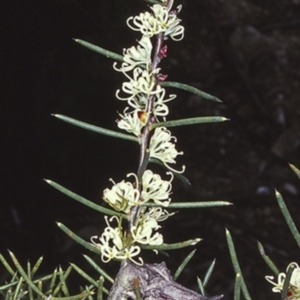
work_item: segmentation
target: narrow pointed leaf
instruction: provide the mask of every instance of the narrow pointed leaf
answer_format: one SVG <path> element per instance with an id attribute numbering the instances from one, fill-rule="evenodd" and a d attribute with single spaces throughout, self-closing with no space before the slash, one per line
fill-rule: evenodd
<path id="1" fill-rule="evenodd" d="M 14 276 L 15 273 L 9 264 L 2 255 L 1 253 L 0 255 L 0 260 L 3 265 L 12 277 L 13 276 Z"/>
<path id="2" fill-rule="evenodd" d="M 203 282 L 203 287 L 205 288 L 208 283 L 209 280 L 211 276 L 215 266 L 215 262 L 216 260 L 214 259 L 208 269 L 204 277 Z"/>
<path id="3" fill-rule="evenodd" d="M 173 277 L 175 281 L 176 281 L 182 272 L 183 270 L 194 255 L 196 251 L 196 249 L 192 251 L 191 251 L 186 258 L 185 258 L 176 271 Z"/>
<path id="4" fill-rule="evenodd" d="M 65 275 L 61 267 L 59 267 L 59 277 L 61 285 L 61 289 L 65 296 L 70 296 L 69 293 L 66 282 L 65 277 Z"/>
<path id="5" fill-rule="evenodd" d="M 78 300 L 83 299 L 83 300 L 87 298 L 89 295 L 93 295 L 93 294 L 92 290 L 91 292 L 84 291 L 80 293 L 80 294 L 67 297 L 52 297 L 48 299 L 50 300 Z M 46 300 L 47 300 L 47 298 L 45 298 Z"/>
<path id="6" fill-rule="evenodd" d="M 51 115 L 65 122 L 76 126 L 93 132 L 113 137 L 132 141 L 138 142 L 138 138 L 135 137 L 130 135 L 118 132 L 100 127 L 81 121 L 62 115 L 58 114 L 53 114 Z"/>
<path id="7" fill-rule="evenodd" d="M 43 260 L 43 257 L 40 257 L 37 261 L 33 268 L 32 267 L 32 272 L 31 273 L 33 277 L 40 266 Z"/>
<path id="8" fill-rule="evenodd" d="M 64 225 L 61 223 L 57 222 L 58 227 L 66 233 L 67 235 L 78 243 L 80 244 L 91 251 L 97 254 L 101 254 L 101 250 L 91 244 L 85 241 L 81 238 L 78 236 L 68 228 Z"/>
<path id="9" fill-rule="evenodd" d="M 93 259 L 86 255 L 83 255 L 84 257 L 91 266 L 100 274 L 109 281 L 109 282 L 114 283 L 114 281 L 112 277 L 106 272 L 97 264 L 96 263 Z"/>
<path id="10" fill-rule="evenodd" d="M 103 213 L 107 215 L 115 215 L 121 217 L 125 219 L 129 219 L 127 218 L 129 217 L 124 214 L 119 213 L 113 210 L 108 209 L 96 204 L 93 202 L 71 191 L 55 182 L 47 179 L 44 179 L 44 181 L 50 185 L 64 194 L 77 201 L 95 210 Z"/>
<path id="11" fill-rule="evenodd" d="M 31 265 L 29 261 L 27 263 L 27 274 L 29 279 L 32 280 L 32 278 Z M 33 300 L 33 292 L 30 286 L 28 286 L 29 299 L 32 300 Z M 37 288 L 40 290 L 41 290 L 38 286 Z"/>
<path id="12" fill-rule="evenodd" d="M 30 279 L 27 275 L 23 268 L 21 266 L 17 259 L 12 252 L 9 251 L 9 253 L 15 266 L 21 275 L 27 283 L 38 295 L 43 297 L 45 296 L 36 286 Z"/>
<path id="13" fill-rule="evenodd" d="M 64 280 L 65 281 L 67 279 L 71 272 L 72 268 L 73 267 L 69 266 L 66 271 L 62 275 L 60 274 L 60 270 L 57 271 L 59 272 L 57 272 L 59 280 L 60 280 L 57 285 L 53 292 L 52 296 L 54 296 L 58 294 L 62 288 L 62 285 Z M 62 280 L 61 275 L 62 277 L 63 275 L 63 281 Z M 56 298 L 51 298 L 51 300 L 54 299 Z"/>
<path id="14" fill-rule="evenodd" d="M 262 257 L 266 263 L 275 274 L 277 276 L 278 276 L 280 272 L 279 270 L 273 262 L 269 257 L 269 256 L 265 254 L 265 251 L 262 244 L 258 241 L 257 242 L 258 248 L 260 253 Z"/>
<path id="15" fill-rule="evenodd" d="M 160 4 L 161 6 L 161 2 L 160 1 L 152 0 L 143 0 L 146 2 L 152 4 Z"/>
<path id="16" fill-rule="evenodd" d="M 15 290 L 14 291 L 14 299 L 18 299 L 20 295 L 19 294 L 21 287 L 21 286 L 23 282 L 23 278 L 20 278 L 17 285 Z"/>
<path id="17" fill-rule="evenodd" d="M 103 300 L 103 291 L 104 277 L 102 276 L 100 276 L 99 281 L 97 295 L 97 300 Z"/>
<path id="18" fill-rule="evenodd" d="M 204 208 L 208 207 L 227 206 L 232 205 L 232 203 L 225 201 L 204 201 L 202 202 L 174 202 L 169 204 L 168 207 L 169 208 Z M 146 203 L 141 206 L 154 207 L 160 207 L 160 205 L 153 203 Z"/>
<path id="19" fill-rule="evenodd" d="M 234 300 L 240 300 L 241 283 L 241 275 L 238 273 L 236 273 L 235 283 L 234 288 Z"/>
<path id="20" fill-rule="evenodd" d="M 55 286 L 55 282 L 58 275 L 58 271 L 57 268 L 56 268 L 53 273 L 51 278 L 49 290 L 49 294 L 52 294 L 53 291 Z"/>
<path id="21" fill-rule="evenodd" d="M 201 280 L 198 276 L 197 278 L 197 284 L 200 291 L 201 295 L 205 296 L 205 291 Z"/>
<path id="22" fill-rule="evenodd" d="M 247 287 L 244 280 L 241 270 L 236 253 L 235 248 L 230 232 L 226 229 L 226 238 L 230 254 L 233 266 L 236 274 L 240 274 L 241 278 L 241 288 L 244 296 L 246 300 L 252 300 Z"/>
<path id="23" fill-rule="evenodd" d="M 205 99 L 210 100 L 216 102 L 221 102 L 222 104 L 222 101 L 218 98 L 200 90 L 196 88 L 183 83 L 166 81 L 159 84 L 162 86 L 167 87 L 172 87 L 184 90 L 195 94 Z"/>
<path id="24" fill-rule="evenodd" d="M 141 245 L 139 246 L 143 249 L 152 250 L 171 250 L 183 248 L 196 245 L 196 244 L 200 242 L 202 240 L 199 238 L 195 238 L 197 239 L 189 240 L 182 242 L 170 244 L 165 244 L 152 246 L 148 245 Z"/>
<path id="25" fill-rule="evenodd" d="M 150 126 L 150 130 L 154 129 L 155 128 L 164 126 L 165 127 L 172 127 L 181 126 L 198 124 L 211 123 L 222 122 L 227 121 L 230 119 L 220 116 L 209 116 L 205 117 L 198 117 L 175 120 L 172 120 L 164 122 L 161 122 L 155 123 Z"/>
<path id="26" fill-rule="evenodd" d="M 72 263 L 70 263 L 70 264 L 77 273 L 89 282 L 92 283 L 96 288 L 98 285 L 98 283 L 91 277 L 87 274 L 80 268 L 76 265 Z"/>
<path id="27" fill-rule="evenodd" d="M 288 269 L 286 275 L 282 289 L 281 296 L 281 300 L 285 300 L 288 299 L 288 293 L 291 277 L 293 272 L 295 268 L 296 267 L 292 264 Z M 296 299 L 298 298 L 296 297 L 291 297 L 291 300 Z"/>
<path id="28" fill-rule="evenodd" d="M 291 216 L 283 199 L 281 195 L 278 191 L 275 191 L 277 201 L 283 215 L 290 230 L 299 247 L 300 247 L 300 235 L 298 230 Z"/>
<path id="29" fill-rule="evenodd" d="M 111 58 L 115 60 L 122 61 L 123 61 L 123 56 L 113 52 L 105 49 L 101 47 L 97 46 L 93 44 L 80 39 L 74 39 L 75 42 L 93 51 L 103 55 L 109 58 Z"/>
<path id="30" fill-rule="evenodd" d="M 292 170 L 297 176 L 300 180 L 300 170 L 293 165 L 294 164 L 289 164 L 289 165 Z"/>

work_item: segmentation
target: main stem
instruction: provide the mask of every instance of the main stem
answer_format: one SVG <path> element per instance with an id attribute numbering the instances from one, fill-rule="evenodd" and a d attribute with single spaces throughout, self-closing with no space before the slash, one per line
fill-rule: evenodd
<path id="1" fill-rule="evenodd" d="M 141 136 L 140 154 L 139 159 L 137 175 L 138 181 L 138 189 L 141 190 L 141 186 L 142 178 L 144 172 L 147 166 L 149 158 L 149 152 L 148 148 L 150 137 L 150 126 L 157 121 L 152 112 L 153 110 L 155 95 L 150 95 L 147 101 L 146 112 L 149 116 L 146 124 L 142 131 Z M 164 33 L 157 34 L 157 39 L 152 63 L 150 67 L 150 71 L 156 70 L 161 60 L 160 51 L 163 45 L 164 37 Z M 131 214 L 129 224 L 129 230 L 131 229 L 135 222 L 139 214 L 140 210 L 140 206 L 134 206 L 131 210 Z M 154 89 L 156 88 L 157 84 L 156 82 Z"/>

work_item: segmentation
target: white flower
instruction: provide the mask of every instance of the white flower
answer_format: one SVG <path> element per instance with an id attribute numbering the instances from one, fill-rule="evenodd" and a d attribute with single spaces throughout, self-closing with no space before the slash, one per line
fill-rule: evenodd
<path id="1" fill-rule="evenodd" d="M 156 128 L 152 137 L 151 137 L 149 149 L 150 153 L 150 158 L 155 158 L 161 161 L 166 167 L 175 172 L 182 173 L 183 173 L 185 169 L 184 165 L 181 171 L 177 171 L 171 168 L 168 164 L 172 164 L 176 163 L 175 159 L 177 155 L 181 155 L 184 153 L 182 152 L 178 152 L 175 148 L 175 144 L 171 142 L 172 140 L 176 143 L 176 138 L 171 136 L 171 134 L 169 130 L 168 131 L 166 127 L 160 127 Z"/>
<path id="2" fill-rule="evenodd" d="M 292 266 L 294 267 L 291 277 L 288 289 L 288 296 L 287 300 L 293 300 L 300 299 L 300 269 L 297 263 L 293 262 L 292 263 L 288 265 L 287 270 Z M 277 282 L 278 283 L 274 282 L 274 276 L 265 276 L 266 280 L 275 286 L 271 290 L 276 293 L 281 293 L 283 288 L 284 283 L 286 278 L 286 274 L 284 273 L 280 273 L 277 278 Z"/>
<path id="3" fill-rule="evenodd" d="M 137 16 L 128 18 L 127 23 L 128 27 L 135 31 L 139 31 L 145 36 L 151 37 L 154 35 L 159 33 L 161 29 L 159 23 L 155 17 L 151 13 L 147 12 L 143 13 L 141 13 Z M 130 23 L 132 20 L 132 26 Z"/>
<path id="4" fill-rule="evenodd" d="M 154 102 L 153 114 L 156 116 L 164 116 L 168 115 L 169 111 L 169 110 L 166 104 L 165 103 L 170 101 L 176 98 L 176 96 L 175 94 L 169 95 L 169 98 L 165 99 L 164 98 L 166 93 L 164 88 L 161 88 L 160 92 L 155 95 L 156 97 L 155 101 Z"/>
<path id="5" fill-rule="evenodd" d="M 154 218 L 148 217 L 144 215 L 140 215 L 140 216 L 137 222 L 137 225 L 133 226 L 132 225 L 131 234 L 134 242 L 141 243 L 139 244 L 157 245 L 161 245 L 163 242 L 163 236 L 159 233 L 157 232 L 153 234 L 153 231 L 158 229 L 161 227 Z"/>
<path id="6" fill-rule="evenodd" d="M 137 16 L 128 18 L 127 24 L 131 29 L 135 31 L 139 31 L 145 36 L 151 37 L 162 32 L 164 33 L 165 37 L 170 36 L 173 40 L 177 41 L 182 39 L 184 35 L 184 27 L 180 25 L 181 20 L 177 18 L 177 13 L 170 12 L 168 8 L 159 4 L 156 4 L 151 7 L 153 14 L 148 13 L 150 12 L 141 13 Z M 177 8 L 177 12 L 181 9 L 181 5 Z"/>
<path id="7" fill-rule="evenodd" d="M 166 36 L 170 36 L 173 40 L 178 41 L 183 39 L 184 33 L 184 27 L 180 25 L 181 20 L 177 18 L 177 13 L 181 10 L 182 6 L 178 6 L 177 11 L 176 13 L 169 12 L 169 11 L 167 7 L 156 4 L 151 7 L 152 11 L 153 11 L 156 18 L 160 25 L 162 33 L 163 31 L 165 35 Z"/>
<path id="8" fill-rule="evenodd" d="M 135 110 L 131 112 L 127 113 L 128 107 L 124 110 L 123 115 L 121 114 L 118 115 L 121 117 L 121 120 L 118 120 L 118 127 L 127 131 L 128 132 L 132 133 L 137 136 L 139 136 L 141 132 L 141 130 L 145 125 L 146 124 L 148 119 L 148 115 L 147 113 L 143 111 Z"/>
<path id="9" fill-rule="evenodd" d="M 127 246 L 128 240 L 127 242 L 127 237 L 126 233 L 123 233 L 121 225 L 121 221 L 118 217 L 114 216 L 109 219 L 105 215 L 105 219 L 107 226 L 101 236 L 101 237 L 96 236 L 92 236 L 91 239 L 92 244 L 99 248 L 101 252 L 101 258 L 104 263 L 106 263 L 113 259 L 122 260 L 128 259 L 137 264 L 142 265 L 143 263 L 142 258 L 138 258 L 138 262 L 132 258 L 139 254 L 141 250 L 139 246 L 135 245 L 131 245 Z M 119 227 L 112 228 L 110 224 L 116 218 Z M 99 240 L 99 242 L 96 241 Z"/>
<path id="10" fill-rule="evenodd" d="M 143 68 L 148 69 L 151 63 L 151 59 L 152 45 L 150 38 L 146 36 L 143 36 L 141 40 L 138 42 L 139 44 L 137 47 L 133 46 L 127 49 L 124 49 L 123 54 L 123 62 L 120 69 L 119 70 L 116 66 L 117 63 L 114 63 L 113 67 L 114 65 L 115 70 L 119 71 L 126 72 L 133 70 L 134 68 L 138 66 L 142 66 Z"/>
<path id="11" fill-rule="evenodd" d="M 140 192 L 136 189 L 133 187 L 132 183 L 123 181 L 116 183 L 111 179 L 114 185 L 111 189 L 106 188 L 103 193 L 103 200 L 106 202 L 117 211 L 122 211 L 126 213 L 130 213 L 130 208 L 135 205 L 138 205 L 140 196 Z"/>
<path id="12" fill-rule="evenodd" d="M 154 200 L 154 203 L 164 206 L 168 206 L 171 200 L 169 197 L 171 192 L 172 187 L 171 182 L 173 179 L 173 175 L 174 174 L 170 173 L 171 177 L 170 181 L 166 181 L 161 179 L 161 176 L 157 174 L 152 174 L 154 173 L 150 170 L 146 170 L 143 175 L 142 180 L 142 187 L 141 198 L 146 202 L 150 200 Z"/>
<path id="13" fill-rule="evenodd" d="M 175 214 L 176 213 L 172 213 L 170 214 L 166 209 L 162 209 L 161 207 L 151 207 L 148 212 L 145 212 L 145 216 L 155 219 L 158 222 L 164 221 L 170 216 Z"/>
<path id="14" fill-rule="evenodd" d="M 141 68 L 137 67 L 133 70 L 133 78 L 129 77 L 125 72 L 124 74 L 129 78 L 130 82 L 124 82 L 122 85 L 122 91 L 127 94 L 129 94 L 130 95 L 124 98 L 119 96 L 120 89 L 116 91 L 116 97 L 120 100 L 124 100 L 128 101 L 136 96 L 141 93 L 145 94 L 146 96 L 153 95 L 160 93 L 162 88 L 158 85 L 156 83 L 155 74 L 160 70 L 158 69 L 157 69 L 150 73 L 146 70 L 142 70 Z"/>

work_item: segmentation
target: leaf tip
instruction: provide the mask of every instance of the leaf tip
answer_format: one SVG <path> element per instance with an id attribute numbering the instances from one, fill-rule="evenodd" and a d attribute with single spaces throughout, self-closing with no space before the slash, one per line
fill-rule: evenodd
<path id="1" fill-rule="evenodd" d="M 276 197 L 280 197 L 281 195 L 278 190 L 275 189 L 275 193 Z"/>

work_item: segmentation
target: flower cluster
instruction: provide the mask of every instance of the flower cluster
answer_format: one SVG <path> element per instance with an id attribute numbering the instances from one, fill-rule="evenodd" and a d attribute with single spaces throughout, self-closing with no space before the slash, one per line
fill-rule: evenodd
<path id="1" fill-rule="evenodd" d="M 122 85 L 121 90 L 116 90 L 116 97 L 120 100 L 127 102 L 127 107 L 119 114 L 118 127 L 136 136 L 141 141 L 146 138 L 146 146 L 149 158 L 158 160 L 168 169 L 174 172 L 183 172 L 184 166 L 181 171 L 173 170 L 168 164 L 176 164 L 176 156 L 184 154 L 176 150 L 175 145 L 176 139 L 166 127 L 157 127 L 151 132 L 151 125 L 161 121 L 165 121 L 169 111 L 167 102 L 175 99 L 176 95 L 166 96 L 166 91 L 159 83 L 165 80 L 167 76 L 160 73 L 160 69 L 157 65 L 167 54 L 167 46 L 163 44 L 169 37 L 175 41 L 182 40 L 184 33 L 184 29 L 177 16 L 181 9 L 181 5 L 175 10 L 171 10 L 173 1 L 162 0 L 160 4 L 156 4 L 150 7 L 151 11 L 142 13 L 127 20 L 127 24 L 132 30 L 141 32 L 142 36 L 137 45 L 123 50 L 123 60 L 120 67 L 116 62 L 113 66 L 115 70 L 123 73 L 127 79 Z M 173 173 L 166 172 L 172 177 L 168 180 L 164 180 L 158 175 L 148 169 L 138 174 L 129 173 L 126 177 L 133 177 L 134 181 L 123 180 L 117 183 L 111 179 L 113 186 L 103 191 L 103 200 L 116 211 L 127 216 L 130 220 L 128 229 L 124 230 L 122 226 L 122 218 L 115 216 L 109 218 L 105 217 L 107 226 L 101 236 L 92 236 L 91 243 L 100 249 L 103 261 L 108 263 L 111 259 L 124 260 L 130 260 L 137 264 L 143 264 L 143 260 L 133 258 L 140 254 L 142 244 L 153 246 L 154 252 L 156 246 L 163 244 L 163 236 L 158 231 L 160 227 L 159 222 L 163 221 L 170 216 L 166 209 L 171 201 L 170 197 L 172 187 Z M 154 35 L 160 40 L 154 48 L 151 40 Z M 155 206 L 145 205 L 151 201 Z M 116 226 L 111 225 L 116 222 Z"/>
<path id="2" fill-rule="evenodd" d="M 289 285 L 288 290 L 287 300 L 295 300 L 300 299 L 300 268 L 298 264 L 294 262 L 288 265 L 287 270 L 291 267 L 291 266 L 295 268 L 293 269 Z M 265 277 L 267 281 L 271 283 L 271 284 L 275 286 L 271 290 L 276 293 L 281 293 L 283 288 L 284 283 L 286 278 L 286 274 L 284 273 L 280 273 L 277 278 L 277 282 L 274 282 L 274 276 L 267 276 Z"/>

